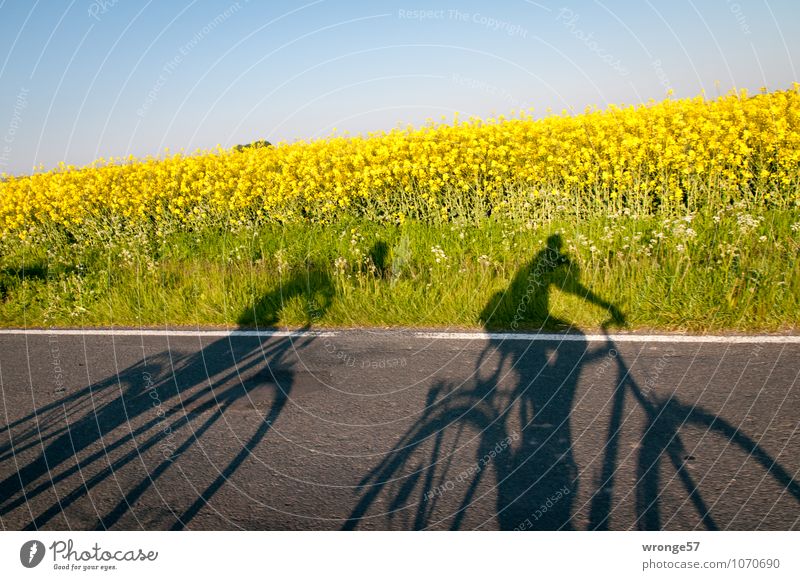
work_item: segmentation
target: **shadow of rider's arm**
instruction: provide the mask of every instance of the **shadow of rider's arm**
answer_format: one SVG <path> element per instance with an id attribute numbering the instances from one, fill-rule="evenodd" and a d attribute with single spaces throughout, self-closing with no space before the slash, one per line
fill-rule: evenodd
<path id="1" fill-rule="evenodd" d="M 610 322 L 620 326 L 625 326 L 627 323 L 625 315 L 617 306 L 601 297 L 580 282 L 578 266 L 571 261 L 573 260 L 567 260 L 565 264 L 565 274 L 562 280 L 561 290 L 579 297 L 594 305 L 598 306 L 608 311 L 611 316 Z M 604 328 L 609 323 L 604 323 Z"/>

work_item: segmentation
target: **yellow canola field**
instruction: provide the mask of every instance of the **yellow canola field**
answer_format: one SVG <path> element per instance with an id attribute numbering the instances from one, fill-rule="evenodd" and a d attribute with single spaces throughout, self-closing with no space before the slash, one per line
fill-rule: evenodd
<path id="1" fill-rule="evenodd" d="M 356 137 L 338 136 L 267 147 L 209 151 L 191 155 L 174 154 L 161 158 L 102 160 L 80 169 L 62 164 L 55 170 L 18 177 L 6 177 L 0 184 L 0 232 L 22 234 L 34 228 L 51 224 L 73 227 L 92 219 L 139 220 L 176 220 L 187 225 L 207 221 L 325 219 L 336 211 L 356 211 L 360 200 L 379 202 L 389 215 L 401 220 L 417 204 L 440 209 L 445 220 L 448 200 L 477 195 L 495 205 L 512 191 L 532 196 L 553 191 L 600 202 L 630 204 L 647 197 L 659 203 L 680 203 L 690 189 L 700 187 L 718 196 L 755 196 L 766 204 L 797 205 L 800 152 L 800 85 L 795 83 L 792 89 L 748 96 L 744 91 L 709 100 L 701 97 L 587 111 L 578 115 L 548 116 L 539 120 L 526 113 L 510 118 L 454 120 L 453 124 L 430 124 L 417 129 L 402 129 Z"/>

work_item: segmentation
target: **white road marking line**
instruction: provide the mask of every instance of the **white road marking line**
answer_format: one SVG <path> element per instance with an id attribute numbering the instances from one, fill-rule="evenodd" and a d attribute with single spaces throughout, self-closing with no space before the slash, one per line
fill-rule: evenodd
<path id="1" fill-rule="evenodd" d="M 48 335 L 103 336 L 138 336 L 183 337 L 226 337 L 230 336 L 253 337 L 326 337 L 339 335 L 339 331 L 324 331 L 302 330 L 295 331 L 265 330 L 261 331 L 253 330 L 181 330 L 159 329 L 59 329 L 0 329 L 0 335 Z"/>
<path id="2" fill-rule="evenodd" d="M 774 343 L 778 344 L 795 343 L 800 344 L 800 335 L 671 335 L 601 334 L 589 334 L 505 333 L 458 333 L 418 332 L 413 335 L 422 338 L 433 338 L 463 340 L 483 339 L 498 340 L 555 341 L 580 342 L 604 342 L 608 341 L 640 343 L 644 342 L 677 343 L 718 343 L 727 344 L 750 343 Z"/>
<path id="3" fill-rule="evenodd" d="M 373 336 L 379 334 L 409 338 L 452 340 L 503 340 L 526 341 L 602 342 L 610 340 L 616 342 L 645 343 L 708 343 L 731 344 L 769 343 L 774 344 L 800 344 L 800 335 L 724 335 L 634 334 L 585 334 L 464 332 L 445 332 L 382 330 L 187 330 L 153 329 L 55 329 L 0 329 L 0 335 L 35 335 L 118 336 L 200 337 L 260 337 L 264 338 L 299 337 L 352 337 L 361 333 L 365 336 Z"/>

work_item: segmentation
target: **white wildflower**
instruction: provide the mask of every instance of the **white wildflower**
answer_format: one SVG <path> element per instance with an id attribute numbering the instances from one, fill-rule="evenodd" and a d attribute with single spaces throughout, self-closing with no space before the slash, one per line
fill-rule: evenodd
<path id="1" fill-rule="evenodd" d="M 742 213 L 737 215 L 737 222 L 739 226 L 740 230 L 742 234 L 747 234 L 751 232 L 758 227 L 759 223 L 763 220 L 763 215 L 756 218 L 746 213 Z"/>
<path id="2" fill-rule="evenodd" d="M 448 257 L 439 245 L 431 246 L 431 251 L 435 258 L 435 263 L 442 263 L 447 261 Z"/>

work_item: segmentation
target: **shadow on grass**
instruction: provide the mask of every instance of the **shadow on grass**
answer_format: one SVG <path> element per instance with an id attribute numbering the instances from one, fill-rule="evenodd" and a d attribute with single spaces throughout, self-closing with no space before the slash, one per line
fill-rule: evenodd
<path id="1" fill-rule="evenodd" d="M 41 264 L 32 264 L 31 266 L 25 267 L 12 267 L 0 269 L 0 300 L 5 299 L 9 292 L 18 287 L 26 280 L 42 281 L 47 279 L 48 272 L 45 266 Z"/>

